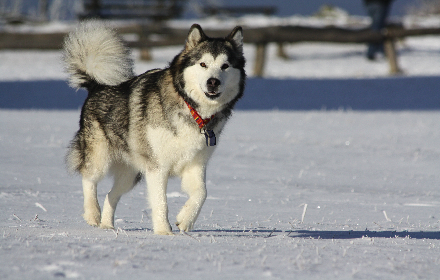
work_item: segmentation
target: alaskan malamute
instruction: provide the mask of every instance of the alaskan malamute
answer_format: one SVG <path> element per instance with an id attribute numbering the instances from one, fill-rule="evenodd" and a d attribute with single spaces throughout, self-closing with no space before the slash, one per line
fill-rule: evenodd
<path id="1" fill-rule="evenodd" d="M 64 57 L 71 87 L 88 89 L 88 96 L 82 108 L 79 129 L 71 143 L 66 158 L 69 169 L 81 173 L 84 196 L 84 218 L 88 224 L 105 228 L 114 228 L 114 215 L 117 204 L 122 195 L 132 189 L 143 175 L 146 179 L 149 203 L 151 207 L 154 234 L 172 235 L 172 229 L 169 223 L 166 197 L 167 181 L 170 176 L 180 176 L 182 190 L 188 194 L 189 198 L 177 216 L 176 224 L 181 231 L 188 231 L 192 229 L 207 195 L 205 184 L 206 167 L 217 140 L 236 102 L 242 97 L 245 83 L 242 27 L 237 27 L 225 38 L 208 38 L 200 26 L 195 24 L 191 27 L 184 48 L 171 62 L 167 68 L 150 70 L 138 76 L 134 75 L 129 51 L 114 31 L 98 21 L 90 21 L 80 24 L 76 30 L 68 35 L 64 43 L 65 53 Z M 97 198 L 97 184 L 109 171 L 114 177 L 114 185 L 105 198 L 102 213 Z"/>

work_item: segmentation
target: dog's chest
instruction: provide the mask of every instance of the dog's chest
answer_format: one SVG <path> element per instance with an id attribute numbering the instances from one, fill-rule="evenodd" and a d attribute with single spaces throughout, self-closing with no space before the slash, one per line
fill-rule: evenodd
<path id="1" fill-rule="evenodd" d="M 189 164 L 204 164 L 213 152 L 214 147 L 207 147 L 206 142 L 205 135 L 201 133 L 199 129 L 194 129 L 194 127 L 182 122 L 173 130 L 161 127 L 147 127 L 147 138 L 154 155 L 157 160 L 159 165 L 169 168 L 170 172 L 176 175 L 180 174 L 182 169 Z"/>

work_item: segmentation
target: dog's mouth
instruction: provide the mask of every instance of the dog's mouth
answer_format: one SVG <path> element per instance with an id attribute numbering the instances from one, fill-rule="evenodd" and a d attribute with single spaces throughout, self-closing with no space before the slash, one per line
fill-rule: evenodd
<path id="1" fill-rule="evenodd" d="M 219 88 L 221 84 L 221 81 L 218 79 L 213 77 L 208 79 L 206 85 L 207 91 L 205 91 L 205 95 L 210 99 L 215 99 L 219 97 L 221 93 L 220 91 L 219 93 Z"/>
<path id="2" fill-rule="evenodd" d="M 221 92 L 213 91 L 208 91 L 210 92 L 205 92 L 205 96 L 209 98 L 210 99 L 214 99 L 218 98 L 221 94 Z"/>

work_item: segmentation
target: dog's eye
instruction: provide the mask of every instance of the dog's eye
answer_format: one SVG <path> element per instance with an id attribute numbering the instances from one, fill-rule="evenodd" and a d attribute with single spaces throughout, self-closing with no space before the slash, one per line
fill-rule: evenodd
<path id="1" fill-rule="evenodd" d="M 207 68 L 207 66 L 203 61 L 201 64 L 200 62 L 200 66 L 204 68 Z"/>
<path id="2" fill-rule="evenodd" d="M 228 64 L 223 64 L 221 67 L 222 70 L 225 70 L 230 67 L 229 66 Z"/>

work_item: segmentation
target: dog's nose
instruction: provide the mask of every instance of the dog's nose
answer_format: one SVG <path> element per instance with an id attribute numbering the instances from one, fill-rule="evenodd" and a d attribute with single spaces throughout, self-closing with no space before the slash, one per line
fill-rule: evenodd
<path id="1" fill-rule="evenodd" d="M 213 88 L 220 86 L 221 83 L 220 80 L 219 80 L 215 78 L 210 78 L 209 80 L 208 78 L 207 85 L 208 87 Z"/>

